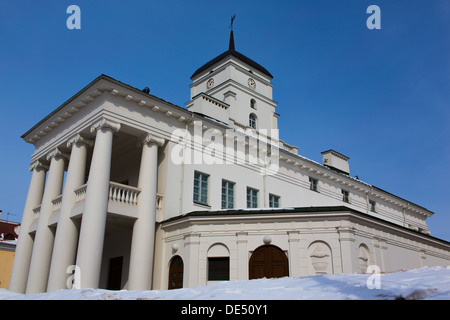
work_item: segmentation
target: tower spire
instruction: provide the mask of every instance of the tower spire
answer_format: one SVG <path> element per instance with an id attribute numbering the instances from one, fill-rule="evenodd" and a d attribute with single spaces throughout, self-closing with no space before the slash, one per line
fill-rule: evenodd
<path id="1" fill-rule="evenodd" d="M 230 32 L 229 49 L 230 50 L 235 50 L 234 37 L 233 30 L 233 26 L 234 20 L 236 15 L 234 14 L 231 18 L 231 23 L 229 27 L 231 29 Z"/>

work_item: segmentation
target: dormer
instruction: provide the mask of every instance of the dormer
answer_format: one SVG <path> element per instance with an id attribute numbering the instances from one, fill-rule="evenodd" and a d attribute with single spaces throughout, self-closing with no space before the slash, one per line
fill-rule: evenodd
<path id="1" fill-rule="evenodd" d="M 208 62 L 196 70 L 191 77 L 191 99 L 186 105 L 189 110 L 216 119 L 238 129 L 250 129 L 258 131 L 262 129 L 278 129 L 277 120 L 278 115 L 275 111 L 277 103 L 272 100 L 272 86 L 271 81 L 273 77 L 268 70 L 256 62 L 235 50 L 234 37 L 233 31 L 231 30 L 228 50 Z"/>

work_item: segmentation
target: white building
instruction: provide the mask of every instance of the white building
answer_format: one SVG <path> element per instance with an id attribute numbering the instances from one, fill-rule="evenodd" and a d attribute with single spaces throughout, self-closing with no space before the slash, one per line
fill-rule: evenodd
<path id="1" fill-rule="evenodd" d="M 232 30 L 229 49 L 197 70 L 191 77 L 191 98 L 185 109 L 104 75 L 98 77 L 24 134 L 21 138 L 35 146 L 30 169 L 32 173 L 9 289 L 19 292 L 37 293 L 70 287 L 72 278 L 82 287 L 140 290 L 191 287 L 221 280 L 238 280 L 262 277 L 303 276 L 320 273 L 366 272 L 368 266 L 377 265 L 382 272 L 432 265 L 447 265 L 450 261 L 450 243 L 430 236 L 425 220 L 434 213 L 422 207 L 350 176 L 348 157 L 333 150 L 323 151 L 323 165 L 300 156 L 297 148 L 278 139 L 277 104 L 272 98 L 272 75 L 263 67 L 235 50 Z"/>

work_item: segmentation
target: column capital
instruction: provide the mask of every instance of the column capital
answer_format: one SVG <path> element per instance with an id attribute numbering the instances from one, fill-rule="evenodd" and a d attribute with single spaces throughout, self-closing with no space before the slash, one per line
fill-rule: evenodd
<path id="1" fill-rule="evenodd" d="M 40 160 L 36 160 L 32 162 L 31 162 L 30 166 L 29 171 L 32 171 L 36 169 L 39 170 L 48 170 L 49 168 L 49 166 L 45 164 Z"/>
<path id="2" fill-rule="evenodd" d="M 92 147 L 94 143 L 92 140 L 87 139 L 79 134 L 80 133 L 77 133 L 71 138 L 67 141 L 67 146 L 69 149 L 72 145 L 77 144 L 84 144 L 88 146 Z"/>
<path id="3" fill-rule="evenodd" d="M 144 139 L 143 139 L 137 144 L 138 146 L 139 147 L 145 144 L 156 144 L 161 147 L 162 146 L 164 145 L 165 141 L 165 139 L 154 135 L 149 133 L 149 135 L 148 133 Z"/>
<path id="4" fill-rule="evenodd" d="M 70 159 L 69 158 L 69 155 L 60 151 L 58 148 L 55 148 L 55 149 L 47 154 L 47 160 L 51 160 L 53 158 L 62 158 L 66 160 Z"/>
<path id="5" fill-rule="evenodd" d="M 98 131 L 96 130 L 104 128 L 112 130 L 113 132 L 117 132 L 120 130 L 121 126 L 120 124 L 106 119 L 104 118 L 103 118 L 92 125 L 90 131 L 93 132 Z"/>

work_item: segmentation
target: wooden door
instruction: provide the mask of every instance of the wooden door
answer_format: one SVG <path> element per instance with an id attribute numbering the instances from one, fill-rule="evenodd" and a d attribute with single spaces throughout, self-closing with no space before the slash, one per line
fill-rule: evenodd
<path id="1" fill-rule="evenodd" d="M 256 249 L 253 253 L 250 259 L 249 264 L 249 279 L 256 279 L 265 277 L 268 278 L 277 278 L 287 276 L 289 275 L 288 263 L 288 259 L 284 252 L 279 248 L 275 246 L 271 245 L 265 245 Z"/>
<path id="2" fill-rule="evenodd" d="M 175 256 L 172 260 L 170 264 L 169 271 L 169 276 L 168 289 L 175 289 L 182 288 L 183 286 L 183 277 L 184 267 L 182 259 L 180 256 Z"/>

